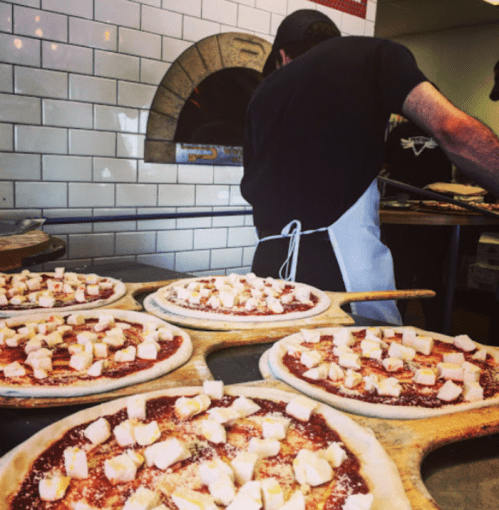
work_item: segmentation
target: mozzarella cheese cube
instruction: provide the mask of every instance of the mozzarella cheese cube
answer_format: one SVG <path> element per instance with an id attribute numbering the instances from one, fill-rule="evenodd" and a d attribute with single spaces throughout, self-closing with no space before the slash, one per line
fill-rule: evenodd
<path id="1" fill-rule="evenodd" d="M 27 374 L 25 368 L 18 362 L 16 361 L 4 366 L 3 371 L 5 379 L 6 378 L 21 377 Z"/>
<path id="2" fill-rule="evenodd" d="M 334 333 L 333 338 L 333 344 L 337 347 L 350 347 L 355 343 L 355 339 L 350 330 L 345 328 L 341 328 L 338 332 Z"/>
<path id="3" fill-rule="evenodd" d="M 378 378 L 376 374 L 371 374 L 363 377 L 364 383 L 364 388 L 366 392 L 372 393 L 376 391 L 377 391 L 378 385 L 379 383 Z"/>
<path id="4" fill-rule="evenodd" d="M 94 357 L 99 358 L 107 358 L 108 356 L 108 345 L 104 343 L 95 343 L 90 345 L 94 346 L 93 347 L 93 353 Z"/>
<path id="5" fill-rule="evenodd" d="M 275 478 L 269 478 L 261 480 L 261 491 L 263 502 L 264 510 L 278 510 L 284 503 L 284 495 L 283 491 L 281 487 Z"/>
<path id="6" fill-rule="evenodd" d="M 208 410 L 208 415 L 209 413 L 210 418 L 222 424 L 226 424 L 230 425 L 241 417 L 238 411 L 232 407 L 224 408 L 219 407 L 215 407 Z"/>
<path id="7" fill-rule="evenodd" d="M 391 372 L 395 372 L 403 369 L 404 365 L 404 363 L 401 358 L 389 357 L 387 358 L 383 359 L 382 364 L 386 371 Z"/>
<path id="8" fill-rule="evenodd" d="M 472 358 L 476 360 L 485 361 L 487 356 L 487 351 L 484 349 L 478 349 L 472 356 Z"/>
<path id="9" fill-rule="evenodd" d="M 347 457 L 347 453 L 346 452 L 339 442 L 332 442 L 327 448 L 319 451 L 320 456 L 329 462 L 332 467 L 336 468 L 340 467 L 343 462 Z"/>
<path id="10" fill-rule="evenodd" d="M 131 481 L 135 479 L 137 470 L 137 467 L 131 458 L 131 457 L 124 453 L 110 459 L 105 460 L 104 465 L 104 471 L 105 475 L 112 484 Z"/>
<path id="11" fill-rule="evenodd" d="M 416 351 L 412 347 L 408 347 L 404 345 L 399 344 L 399 343 L 394 341 L 390 345 L 388 352 L 388 356 L 394 358 L 398 358 L 404 361 L 412 361 L 416 355 Z"/>
<path id="12" fill-rule="evenodd" d="M 477 347 L 476 343 L 467 335 L 459 335 L 454 338 L 453 342 L 454 346 L 455 346 L 466 352 L 470 352 L 476 349 Z"/>
<path id="13" fill-rule="evenodd" d="M 208 299 L 207 303 L 207 307 L 208 306 L 214 309 L 217 309 L 221 307 L 221 302 L 219 298 L 217 296 L 213 295 Z"/>
<path id="14" fill-rule="evenodd" d="M 154 341 L 147 341 L 143 342 L 137 346 L 137 357 L 141 359 L 147 359 L 152 360 L 157 359 L 158 353 L 160 349 L 159 344 Z"/>
<path id="15" fill-rule="evenodd" d="M 209 441 L 216 444 L 226 443 L 226 431 L 223 425 L 212 419 L 208 419 L 201 422 L 201 432 L 204 437 Z"/>
<path id="16" fill-rule="evenodd" d="M 397 379 L 393 377 L 389 377 L 380 381 L 378 385 L 377 391 L 379 395 L 385 396 L 389 396 L 398 397 L 402 391 L 402 387 L 399 383 Z"/>
<path id="17" fill-rule="evenodd" d="M 5 326 L 0 329 L 0 345 L 3 345 L 8 338 L 11 338 L 16 335 L 16 331 Z"/>
<path id="18" fill-rule="evenodd" d="M 317 366 L 322 362 L 323 358 L 319 351 L 311 350 L 310 351 L 306 351 L 302 353 L 300 358 L 300 362 L 308 368 L 312 368 Z"/>
<path id="19" fill-rule="evenodd" d="M 244 306 L 247 311 L 251 311 L 256 309 L 258 306 L 258 300 L 255 298 L 252 297 L 248 299 L 247 300 Z"/>
<path id="20" fill-rule="evenodd" d="M 245 510 L 262 509 L 261 481 L 257 480 L 246 482 L 242 487 L 241 487 L 232 503 L 228 506 L 226 510 L 236 510 L 243 509 Z"/>
<path id="21" fill-rule="evenodd" d="M 45 337 L 45 341 L 48 346 L 49 347 L 53 347 L 57 345 L 59 345 L 63 343 L 63 336 L 65 331 L 61 328 L 66 328 L 70 326 L 62 326 L 60 327 L 61 331 L 54 331 L 49 334 Z"/>
<path id="22" fill-rule="evenodd" d="M 465 358 L 463 353 L 444 353 L 443 356 L 443 362 L 446 363 L 450 363 L 454 364 L 461 365 L 465 362 Z"/>
<path id="23" fill-rule="evenodd" d="M 85 319 L 83 315 L 79 314 L 72 314 L 67 317 L 66 322 L 67 324 L 72 325 L 81 325 L 85 324 Z"/>
<path id="24" fill-rule="evenodd" d="M 41 349 L 32 352 L 26 357 L 25 364 L 32 367 L 34 369 L 40 369 L 49 372 L 52 370 L 52 352 L 45 349 Z"/>
<path id="25" fill-rule="evenodd" d="M 282 305 L 279 300 L 275 299 L 270 300 L 268 297 L 267 301 L 269 310 L 270 310 L 274 313 L 278 314 L 282 314 L 284 311 L 284 309 Z"/>
<path id="26" fill-rule="evenodd" d="M 477 366 L 473 364 L 468 362 L 465 362 L 461 365 L 464 371 L 463 378 L 464 382 L 479 382 L 480 379 L 481 369 Z"/>
<path id="27" fill-rule="evenodd" d="M 344 374 L 343 370 L 339 367 L 339 365 L 333 362 L 329 364 L 329 367 L 328 378 L 333 381 L 338 381 L 344 378 Z"/>
<path id="28" fill-rule="evenodd" d="M 257 454 L 259 458 L 264 458 L 276 456 L 279 452 L 281 447 L 281 443 L 277 440 L 271 439 L 261 439 L 254 437 L 252 437 L 249 442 L 248 447 L 248 452 L 251 453 Z"/>
<path id="29" fill-rule="evenodd" d="M 76 339 L 77 337 L 77 343 L 80 344 L 84 344 L 88 342 L 95 343 L 98 339 L 98 335 L 94 332 L 88 331 L 84 331 L 82 332 L 77 334 Z"/>
<path id="30" fill-rule="evenodd" d="M 463 396 L 465 401 L 473 402 L 483 400 L 484 396 L 483 393 L 483 389 L 478 382 L 474 381 L 464 382 Z"/>
<path id="31" fill-rule="evenodd" d="M 146 420 L 146 400 L 143 395 L 138 395 L 134 395 L 127 397 L 126 402 L 127 414 L 129 419 Z"/>
<path id="32" fill-rule="evenodd" d="M 201 394 L 191 398 L 183 397 L 178 398 L 175 404 L 175 414 L 179 419 L 186 420 L 200 413 L 205 411 L 210 405 L 211 401 L 209 397 L 205 394 Z"/>
<path id="33" fill-rule="evenodd" d="M 346 387 L 352 389 L 356 387 L 363 382 L 363 378 L 361 374 L 350 369 L 348 369 L 346 373 L 345 381 L 344 383 Z"/>
<path id="34" fill-rule="evenodd" d="M 228 477 L 232 481 L 234 481 L 234 473 L 230 465 L 229 465 L 219 458 L 215 458 L 215 459 L 201 463 L 199 466 L 199 473 L 202 483 L 207 486 L 223 477 Z"/>
<path id="35" fill-rule="evenodd" d="M 289 425 L 291 421 L 290 419 L 282 417 L 274 417 L 270 416 L 264 418 L 262 422 L 262 434 L 264 439 L 269 439 L 280 440 L 285 439 Z"/>
<path id="36" fill-rule="evenodd" d="M 170 328 L 164 327 L 160 327 L 158 330 L 158 340 L 163 341 L 169 341 L 173 340 L 174 336 L 173 332 Z"/>
<path id="37" fill-rule="evenodd" d="M 317 486 L 332 480 L 333 476 L 333 471 L 328 461 L 321 457 L 317 452 L 313 452 L 305 449 L 301 449 L 293 461 L 293 466 L 295 477 L 298 483 L 309 485 L 313 487 Z"/>
<path id="38" fill-rule="evenodd" d="M 86 453 L 83 449 L 76 447 L 68 447 L 63 452 L 65 468 L 67 476 L 73 478 L 84 479 L 88 477 L 88 466 Z"/>
<path id="39" fill-rule="evenodd" d="M 212 381 L 208 380 L 203 382 L 203 392 L 211 398 L 216 399 L 221 399 L 224 394 L 224 385 L 223 381 Z"/>
<path id="40" fill-rule="evenodd" d="M 227 476 L 221 476 L 220 478 L 213 482 L 209 484 L 208 488 L 211 495 L 214 499 L 215 503 L 226 506 L 230 504 L 234 499 L 236 495 L 236 490 L 233 482 L 231 478 Z"/>
<path id="41" fill-rule="evenodd" d="M 461 394 L 463 390 L 463 388 L 455 384 L 451 380 L 447 380 L 445 384 L 442 386 L 437 394 L 437 398 L 444 401 L 449 402 L 454 400 L 458 398 Z"/>
<path id="42" fill-rule="evenodd" d="M 111 435 L 111 428 L 109 422 L 104 418 L 99 418 L 84 429 L 84 435 L 94 444 L 98 444 L 102 443 L 108 439 Z"/>
<path id="43" fill-rule="evenodd" d="M 409 337 L 402 340 L 403 345 L 414 348 L 416 351 L 421 353 L 425 355 L 430 355 L 432 351 L 434 346 L 434 342 L 431 337 L 421 336 L 416 335 L 414 338 Z"/>
<path id="44" fill-rule="evenodd" d="M 183 443 L 176 438 L 172 438 L 152 445 L 145 449 L 144 454 L 147 466 L 155 466 L 160 469 L 165 470 L 170 466 L 178 462 L 189 458 L 191 455 L 189 451 Z"/>
<path id="45" fill-rule="evenodd" d="M 321 363 L 316 367 L 312 368 L 309 370 L 303 373 L 303 376 L 313 380 L 323 380 L 327 378 L 328 377 L 329 369 L 329 364 L 327 363 Z"/>
<path id="46" fill-rule="evenodd" d="M 98 360 L 91 365 L 87 371 L 87 375 L 88 375 L 92 377 L 100 377 L 103 373 L 106 366 L 106 360 Z"/>
<path id="47" fill-rule="evenodd" d="M 171 495 L 172 500 L 180 510 L 218 510 L 213 497 L 209 494 L 202 493 L 185 487 L 179 487 Z"/>
<path id="48" fill-rule="evenodd" d="M 464 371 L 462 366 L 452 363 L 446 363 L 442 362 L 437 364 L 438 374 L 438 378 L 448 379 L 458 381 L 463 381 L 464 375 Z"/>
<path id="49" fill-rule="evenodd" d="M 119 424 L 113 429 L 113 433 L 116 439 L 117 443 L 121 446 L 128 446 L 136 444 L 135 431 L 135 427 L 134 423 L 130 420 L 125 420 Z"/>
<path id="50" fill-rule="evenodd" d="M 126 501 L 124 506 L 122 510 L 151 510 L 160 504 L 160 500 L 159 494 L 153 491 L 141 485 Z"/>
<path id="51" fill-rule="evenodd" d="M 251 415 L 255 413 L 262 408 L 252 400 L 244 396 L 239 396 L 233 403 L 231 407 L 238 412 L 239 416 L 243 418 Z"/>
<path id="52" fill-rule="evenodd" d="M 40 499 L 44 501 L 55 501 L 59 500 L 63 498 L 70 483 L 70 477 L 60 476 L 55 476 L 48 478 L 44 478 L 39 481 L 39 491 Z"/>
<path id="53" fill-rule="evenodd" d="M 55 298 L 50 296 L 40 296 L 38 299 L 38 303 L 40 307 L 48 308 L 52 308 L 54 306 L 55 302 Z"/>
<path id="54" fill-rule="evenodd" d="M 118 333 L 108 334 L 103 338 L 102 342 L 116 348 L 122 347 L 125 343 L 125 335 L 124 337 L 122 330 L 121 333 Z"/>
<path id="55" fill-rule="evenodd" d="M 319 330 L 315 329 L 304 329 L 300 330 L 302 336 L 305 342 L 310 343 L 319 343 L 321 339 L 321 335 Z"/>
<path id="56" fill-rule="evenodd" d="M 151 422 L 146 424 L 138 423 L 134 428 L 135 439 L 139 445 L 144 446 L 150 445 L 156 441 L 160 438 L 161 434 L 158 424 L 155 420 Z"/>
<path id="57" fill-rule="evenodd" d="M 302 490 L 296 490 L 291 496 L 287 502 L 282 506 L 281 506 L 280 510 L 305 510 L 305 499 Z"/>
<path id="58" fill-rule="evenodd" d="M 114 355 L 114 360 L 117 362 L 130 362 L 135 360 L 137 350 L 135 346 L 130 346 L 126 348 L 116 351 Z"/>
<path id="59" fill-rule="evenodd" d="M 434 385 L 436 381 L 436 376 L 433 370 L 429 368 L 421 368 L 416 370 L 413 381 L 418 384 L 430 386 Z"/>
<path id="60" fill-rule="evenodd" d="M 129 456 L 136 466 L 138 468 L 143 465 L 143 464 L 145 460 L 143 456 L 141 454 L 134 450 L 128 449 L 125 453 Z"/>
<path id="61" fill-rule="evenodd" d="M 352 494 L 348 496 L 341 510 L 371 510 L 374 499 L 374 496 L 370 492 L 366 494 Z"/>
<path id="62" fill-rule="evenodd" d="M 359 355 L 355 353 L 351 353 L 345 352 L 346 353 L 341 353 L 338 360 L 338 364 L 342 367 L 351 369 L 355 369 L 359 370 L 361 368 Z"/>
<path id="63" fill-rule="evenodd" d="M 92 353 L 83 351 L 73 354 L 70 359 L 69 366 L 74 369 L 78 371 L 85 371 L 91 366 L 93 361 L 93 357 Z"/>
<path id="64" fill-rule="evenodd" d="M 297 419 L 301 421 L 308 421 L 313 411 L 314 411 L 318 404 L 310 399 L 301 395 L 294 398 L 287 404 L 286 409 L 286 413 Z"/>
<path id="65" fill-rule="evenodd" d="M 231 465 L 233 469 L 236 481 L 238 484 L 242 485 L 246 483 L 252 479 L 255 467 L 256 464 L 259 458 L 258 454 L 247 452 L 241 452 L 231 461 Z"/>

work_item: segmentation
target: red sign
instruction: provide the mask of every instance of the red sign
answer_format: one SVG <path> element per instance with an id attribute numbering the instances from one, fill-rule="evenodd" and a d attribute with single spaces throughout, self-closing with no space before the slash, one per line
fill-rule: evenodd
<path id="1" fill-rule="evenodd" d="M 366 19 L 367 4 L 367 0 L 308 0 L 318 4 L 322 5 L 353 15 Z"/>

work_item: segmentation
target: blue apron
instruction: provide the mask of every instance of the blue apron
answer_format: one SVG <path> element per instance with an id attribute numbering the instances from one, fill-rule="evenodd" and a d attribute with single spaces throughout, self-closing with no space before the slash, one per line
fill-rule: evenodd
<path id="1" fill-rule="evenodd" d="M 380 195 L 375 179 L 357 202 L 332 225 L 315 230 L 301 231 L 301 222 L 294 220 L 284 227 L 280 235 L 263 238 L 258 242 L 283 237 L 290 237 L 288 257 L 281 269 L 280 277 L 286 280 L 295 281 L 300 238 L 301 235 L 322 231 L 327 231 L 336 256 L 347 292 L 358 292 L 395 290 L 395 283 L 392 257 L 390 251 L 380 240 L 379 213 L 379 205 Z M 353 313 L 365 317 L 401 325 L 402 320 L 394 300 L 380 301 L 355 302 L 350 304 Z"/>

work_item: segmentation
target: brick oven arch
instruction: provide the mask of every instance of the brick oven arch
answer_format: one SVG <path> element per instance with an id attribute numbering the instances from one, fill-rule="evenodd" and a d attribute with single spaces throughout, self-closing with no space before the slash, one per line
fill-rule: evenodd
<path id="1" fill-rule="evenodd" d="M 271 44 L 260 37 L 245 33 L 229 32 L 208 37 L 194 44 L 182 53 L 172 64 L 159 85 L 151 105 L 148 118 L 144 155 L 145 162 L 170 163 L 176 163 L 176 144 L 174 138 L 180 114 L 184 105 L 194 90 L 205 78 L 218 71 L 231 68 L 246 68 L 261 72 L 268 55 L 271 50 Z"/>

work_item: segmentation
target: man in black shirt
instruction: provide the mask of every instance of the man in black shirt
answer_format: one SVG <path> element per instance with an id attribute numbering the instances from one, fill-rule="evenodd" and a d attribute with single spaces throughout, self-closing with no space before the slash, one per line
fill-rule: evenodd
<path id="1" fill-rule="evenodd" d="M 260 276 L 284 276 L 328 290 L 367 291 L 394 289 L 393 264 L 389 251 L 380 241 L 376 177 L 382 169 L 385 128 L 392 112 L 412 119 L 429 132 L 475 180 L 499 195 L 499 141 L 488 129 L 453 106 L 428 82 L 409 51 L 401 45 L 381 39 L 368 37 L 340 37 L 340 32 L 330 19 L 319 11 L 299 10 L 286 17 L 278 28 L 272 51 L 264 68 L 266 79 L 261 82 L 253 95 L 247 110 L 244 150 L 244 174 L 241 185 L 242 196 L 253 206 L 254 222 L 260 237 L 252 268 Z M 352 304 L 353 311 L 365 316 L 400 323 L 400 317 L 393 301 Z M 477 160 L 473 140 L 478 137 L 482 148 Z M 316 35 L 324 29 L 328 37 L 321 41 Z M 283 263 L 289 270 L 289 275 L 279 271 Z"/>

